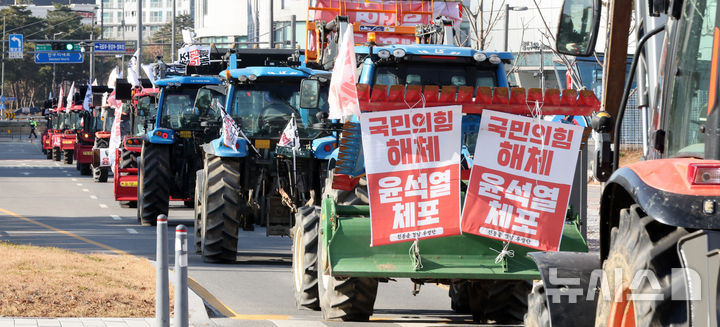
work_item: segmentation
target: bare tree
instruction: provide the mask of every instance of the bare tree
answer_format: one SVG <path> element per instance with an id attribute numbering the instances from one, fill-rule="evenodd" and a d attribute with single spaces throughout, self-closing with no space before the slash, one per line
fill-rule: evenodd
<path id="1" fill-rule="evenodd" d="M 478 0 L 478 6 L 473 11 L 472 6 L 463 5 L 463 11 L 468 20 L 470 27 L 471 38 L 475 40 L 475 49 L 484 49 L 486 45 L 491 41 L 490 37 L 490 33 L 503 17 L 501 8 L 505 6 L 506 1 L 504 0 L 497 3 L 492 0 L 488 1 L 490 5 L 489 11 L 485 12 L 485 0 Z"/>

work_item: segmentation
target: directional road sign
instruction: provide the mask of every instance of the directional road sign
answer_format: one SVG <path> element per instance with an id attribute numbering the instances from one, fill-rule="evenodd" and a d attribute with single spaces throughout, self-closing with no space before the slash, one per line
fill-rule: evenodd
<path id="1" fill-rule="evenodd" d="M 9 34 L 9 59 L 23 59 L 23 34 Z"/>
<path id="2" fill-rule="evenodd" d="M 52 44 L 36 44 L 35 50 L 38 51 L 52 51 Z"/>
<path id="3" fill-rule="evenodd" d="M 35 63 L 39 64 L 54 63 L 82 63 L 84 58 L 82 52 L 70 51 L 54 51 L 52 52 L 36 52 L 34 58 L 35 56 Z"/>
<path id="4" fill-rule="evenodd" d="M 94 42 L 94 51 L 97 52 L 113 52 L 124 53 L 126 50 L 126 46 L 125 42 Z"/>

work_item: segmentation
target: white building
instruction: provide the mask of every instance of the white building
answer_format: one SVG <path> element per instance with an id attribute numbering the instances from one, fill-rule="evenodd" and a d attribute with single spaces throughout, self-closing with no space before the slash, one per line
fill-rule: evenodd
<path id="1" fill-rule="evenodd" d="M 86 0 L 84 1 L 79 1 L 68 4 L 69 8 L 73 11 L 78 13 L 78 15 L 82 16 L 81 24 L 87 25 L 88 24 L 92 24 L 95 18 L 95 4 L 91 3 L 83 3 L 85 2 L 90 2 Z M 23 4 L 21 5 L 31 12 L 32 16 L 42 18 L 46 18 L 49 11 L 53 11 L 55 8 L 54 4 L 43 1 L 35 1 L 35 4 Z M 0 5 L 0 9 L 8 8 L 8 5 Z"/>
<path id="2" fill-rule="evenodd" d="M 96 0 L 97 14 L 102 20 L 103 26 L 103 35 L 105 39 L 130 40 L 137 40 L 137 0 Z M 143 39 L 147 40 L 165 24 L 171 21 L 172 17 L 172 9 L 173 1 L 176 1 L 176 15 L 194 15 L 194 0 L 142 0 L 142 9 Z"/>
<path id="3" fill-rule="evenodd" d="M 231 43 L 260 42 L 260 47 L 269 47 L 270 35 L 270 0 L 195 0 L 195 30 L 197 42 Z M 291 25 L 292 17 L 295 14 L 295 33 L 297 45 L 305 48 L 305 25 L 307 14 L 307 0 L 272 0 L 274 25 L 274 42 L 281 47 L 290 47 L 292 29 Z"/>

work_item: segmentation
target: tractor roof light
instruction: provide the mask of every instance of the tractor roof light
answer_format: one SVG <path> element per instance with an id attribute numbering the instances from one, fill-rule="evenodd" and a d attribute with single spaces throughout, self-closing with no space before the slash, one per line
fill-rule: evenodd
<path id="1" fill-rule="evenodd" d="M 396 49 L 392 51 L 394 57 L 395 56 L 397 58 L 402 58 L 406 55 L 406 51 L 403 49 Z"/>
<path id="2" fill-rule="evenodd" d="M 501 58 L 497 55 L 494 54 L 489 57 L 489 62 L 492 64 L 500 64 L 502 62 Z"/>
<path id="3" fill-rule="evenodd" d="M 688 182 L 692 185 L 720 185 L 720 165 L 716 164 L 690 164 L 688 168 L 687 179 L 688 177 Z"/>
<path id="4" fill-rule="evenodd" d="M 386 59 L 390 57 L 391 55 L 390 51 L 386 49 L 382 49 L 377 52 L 378 57 L 382 59 Z"/>
<path id="5" fill-rule="evenodd" d="M 375 44 L 376 42 L 376 34 L 373 32 L 371 32 L 367 34 L 367 42 L 370 44 Z"/>
<path id="6" fill-rule="evenodd" d="M 239 75 L 241 76 L 238 76 L 237 80 L 240 82 L 246 82 L 248 79 L 248 77 L 244 75 Z"/>
<path id="7" fill-rule="evenodd" d="M 253 74 L 251 74 L 247 76 L 248 80 L 253 81 L 255 81 L 257 79 L 257 75 Z"/>
<path id="8" fill-rule="evenodd" d="M 487 55 L 481 52 L 477 52 L 473 54 L 474 61 L 475 59 L 477 62 L 481 62 L 486 60 L 487 59 Z"/>

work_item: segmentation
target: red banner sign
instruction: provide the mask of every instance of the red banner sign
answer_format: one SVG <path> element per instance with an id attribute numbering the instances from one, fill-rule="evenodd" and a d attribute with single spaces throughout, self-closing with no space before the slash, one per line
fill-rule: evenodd
<path id="1" fill-rule="evenodd" d="M 460 153 L 461 106 L 429 108 L 361 113 L 362 135 L 371 211 L 371 246 L 375 246 L 428 238 L 460 235 L 460 173 L 459 169 Z"/>
<path id="2" fill-rule="evenodd" d="M 583 127 L 567 124 L 557 123 L 509 114 L 484 110 L 476 146 L 474 160 L 463 212 L 462 229 L 465 232 L 502 240 L 545 251 L 558 251 L 583 131 Z"/>

